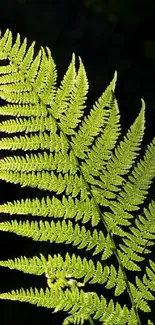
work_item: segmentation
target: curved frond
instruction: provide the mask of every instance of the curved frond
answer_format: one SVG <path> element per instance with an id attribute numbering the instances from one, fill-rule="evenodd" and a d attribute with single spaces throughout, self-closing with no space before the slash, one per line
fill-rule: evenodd
<path id="1" fill-rule="evenodd" d="M 102 183 L 100 181 L 100 188 L 97 187 L 93 188 L 93 192 L 99 204 L 106 206 L 109 205 L 108 199 L 112 199 L 116 198 L 116 193 L 120 191 L 120 186 L 123 184 L 124 180 L 123 176 L 127 174 L 131 168 L 137 156 L 140 149 L 140 145 L 143 138 L 144 130 L 144 102 L 142 102 L 142 107 L 141 111 L 139 115 L 127 133 L 126 137 L 124 137 L 124 141 L 121 141 L 116 147 L 114 152 L 108 162 L 105 171 L 104 168 L 102 172 L 99 176 Z M 100 198 L 102 194 L 102 199 Z M 99 196 L 98 194 L 99 191 Z"/>
<path id="2" fill-rule="evenodd" d="M 114 147 L 117 141 L 118 137 L 120 133 L 120 128 L 119 119 L 120 119 L 118 106 L 115 98 L 114 96 L 112 104 L 110 105 L 112 106 L 105 126 L 101 132 L 101 135 L 97 137 L 94 144 L 88 153 L 88 158 L 86 158 L 85 162 L 82 163 L 82 170 L 88 182 L 93 185 L 102 186 L 102 182 L 98 180 L 98 175 L 104 170 L 106 165 L 112 154 L 112 150 Z M 95 160 L 95 166 L 93 163 Z"/>
<path id="3" fill-rule="evenodd" d="M 84 118 L 84 120 L 81 125 L 75 137 L 72 137 L 72 141 L 71 144 L 74 151 L 77 157 L 83 159 L 87 157 L 86 153 L 90 150 L 89 148 L 92 144 L 94 139 L 106 125 L 108 117 L 109 117 L 109 111 L 113 104 L 114 97 L 113 92 L 114 92 L 117 75 L 116 72 L 112 81 L 103 94 L 95 104 L 90 112 L 89 116 Z"/>

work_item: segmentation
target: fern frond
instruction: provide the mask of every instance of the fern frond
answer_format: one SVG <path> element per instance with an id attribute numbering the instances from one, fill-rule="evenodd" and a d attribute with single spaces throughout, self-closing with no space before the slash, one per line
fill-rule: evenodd
<path id="1" fill-rule="evenodd" d="M 127 133 L 126 137 L 124 137 L 124 141 L 121 141 L 116 148 L 113 154 L 108 162 L 105 170 L 101 173 L 100 178 L 102 182 L 102 191 L 99 188 L 99 192 L 103 193 L 98 196 L 98 188 L 93 188 L 92 190 L 97 201 L 100 205 L 109 205 L 108 199 L 106 204 L 106 199 L 114 198 L 116 197 L 116 193 L 120 191 L 120 187 L 123 183 L 124 179 L 123 176 L 127 174 L 132 166 L 138 154 L 137 152 L 140 150 L 140 145 L 143 137 L 144 131 L 144 102 L 142 102 L 142 107 L 141 111 L 139 115 Z M 101 195 L 102 195 L 103 199 L 101 201 Z M 100 185 L 101 187 L 101 182 Z"/>
<path id="2" fill-rule="evenodd" d="M 20 37 L 18 36 L 11 51 L 11 45 L 12 35 L 10 31 L 6 31 L 3 41 L 4 43 L 6 38 L 7 40 L 5 44 L 2 49 L 3 57 L 8 57 L 11 63 L 6 67 L 1 67 L 0 74 L 4 74 L 0 78 L 0 97 L 12 103 L 19 103 L 24 104 L 31 103 L 37 105 L 40 100 L 47 105 L 52 101 L 55 96 L 56 89 L 55 88 L 56 79 L 57 75 L 55 67 L 55 64 L 48 48 L 46 48 L 47 56 L 43 47 L 34 60 L 34 47 L 35 43 L 34 41 L 26 52 L 27 45 L 27 41 L 26 37 L 20 47 Z"/>
<path id="3" fill-rule="evenodd" d="M 10 29 L 7 29 L 3 36 L 3 37 L 0 38 L 0 48 L 3 48 L 3 51 L 0 52 L 0 60 L 3 60 L 7 58 L 8 53 L 11 49 L 12 41 L 12 33 L 8 30 Z M 18 43 L 19 44 L 20 42 L 20 38 L 19 33 L 17 37 Z"/>
<path id="4" fill-rule="evenodd" d="M 67 70 L 59 88 L 57 89 L 54 101 L 52 100 L 50 104 L 51 108 L 49 108 L 49 113 L 50 111 L 55 118 L 56 119 L 63 119 L 63 114 L 66 110 L 69 100 L 70 102 L 72 90 L 75 86 L 76 79 L 75 62 L 75 56 L 73 53 L 72 58 L 72 60 Z"/>
<path id="5" fill-rule="evenodd" d="M 41 131 L 39 132 L 55 130 L 55 122 L 51 116 L 47 117 L 30 117 L 29 119 L 21 118 L 13 120 L 9 120 L 1 122 L 0 125 L 0 131 L 3 132 L 10 133 L 21 132 L 25 131 L 25 133 L 32 132 L 34 132 Z"/>
<path id="6" fill-rule="evenodd" d="M 116 72 L 112 81 L 103 94 L 95 104 L 90 112 L 89 116 L 84 118 L 84 121 L 82 122 L 78 132 L 77 132 L 76 136 L 72 136 L 72 142 L 71 144 L 76 156 L 82 159 L 86 158 L 88 153 L 90 149 L 89 148 L 92 144 L 94 139 L 99 133 L 105 125 L 106 125 L 109 114 L 109 109 L 113 104 L 113 92 L 115 88 L 116 79 L 117 77 L 117 76 Z"/>
<path id="7" fill-rule="evenodd" d="M 107 265 L 103 266 L 98 260 L 96 267 L 92 260 L 88 260 L 85 258 L 82 260 L 79 255 L 76 257 L 74 253 L 71 257 L 67 252 L 64 261 L 60 254 L 52 256 L 48 254 L 48 259 L 47 261 L 41 253 L 39 258 L 36 256 L 30 259 L 23 256 L 14 260 L 1 261 L 0 264 L 1 266 L 6 267 L 27 273 L 39 275 L 45 273 L 47 280 L 48 285 L 52 288 L 58 287 L 73 286 L 84 287 L 88 283 L 93 284 L 97 283 L 102 284 L 106 284 L 106 289 L 111 289 L 117 285 L 117 289 L 116 291 L 117 295 L 121 294 L 126 288 L 122 273 L 120 268 L 118 272 L 111 264 L 110 269 Z M 83 278 L 82 282 L 78 281 Z M 115 272 L 115 278 L 113 276 Z M 122 286 L 120 285 L 122 281 Z"/>
<path id="8" fill-rule="evenodd" d="M 83 110 L 86 106 L 84 104 L 86 99 L 86 95 L 88 90 L 88 83 L 85 70 L 81 60 L 80 58 L 80 64 L 79 69 L 75 82 L 74 86 L 72 85 L 71 85 L 72 90 L 70 95 L 70 99 L 68 105 L 66 102 L 66 108 L 62 115 L 60 119 L 59 125 L 61 130 L 63 130 L 65 134 L 75 134 L 75 131 L 72 130 L 79 124 L 80 118 L 83 114 Z M 59 99 L 58 101 L 55 101 L 61 108 L 61 103 L 59 103 Z M 64 94 L 63 88 L 61 90 Z M 68 88 L 68 84 L 67 82 L 67 86 Z M 56 99 L 57 100 L 57 96 Z"/>
<path id="9" fill-rule="evenodd" d="M 101 135 L 97 137 L 95 143 L 89 151 L 88 154 L 88 158 L 86 158 L 85 162 L 82 162 L 82 170 L 88 182 L 89 183 L 93 185 L 97 185 L 102 187 L 102 182 L 99 181 L 98 178 L 92 177 L 93 176 L 99 177 L 97 176 L 102 172 L 106 165 L 112 154 L 112 150 L 114 147 L 120 133 L 120 128 L 119 119 L 120 119 L 118 107 L 117 103 L 115 98 L 113 98 L 113 103 L 111 103 L 111 108 L 107 122 L 105 126 L 101 132 Z M 94 160 L 97 163 L 93 164 Z"/>
<path id="10" fill-rule="evenodd" d="M 56 194 L 60 194 L 64 192 L 65 191 L 67 196 L 68 195 L 72 192 L 72 196 L 74 197 L 78 196 L 79 193 L 84 200 L 88 197 L 87 188 L 82 176 L 64 174 L 64 176 L 59 173 L 57 177 L 54 172 L 48 172 L 43 170 L 42 172 L 36 172 L 24 173 L 9 171 L 0 171 L 0 177 L 1 179 L 6 181 L 7 182 L 11 182 L 15 184 L 21 184 L 21 187 L 29 186 L 34 187 L 40 189 L 56 192 Z M 95 226 L 99 221 L 99 218 L 98 211 L 96 211 L 95 216 L 92 216 L 92 222 Z"/>
<path id="11" fill-rule="evenodd" d="M 23 171 L 21 172 L 39 171 L 46 170 L 50 171 L 51 170 L 55 170 L 59 173 L 63 173 L 64 174 L 69 172 L 70 170 L 70 174 L 75 174 L 77 171 L 77 165 L 72 152 L 71 151 L 68 155 L 61 152 L 55 153 L 54 157 L 51 152 L 49 155 L 45 152 L 44 151 L 43 155 L 40 153 L 35 155 L 33 154 L 28 155 L 27 153 L 25 157 L 21 157 L 17 156 L 7 157 L 1 160 L 0 169 L 1 171 L 5 171 L 7 170 L 16 172 Z"/>
<path id="12" fill-rule="evenodd" d="M 70 219 L 75 218 L 76 221 L 82 219 L 84 223 L 88 222 L 91 218 L 93 213 L 94 217 L 96 213 L 94 203 L 92 199 L 81 200 L 74 198 L 70 196 L 66 197 L 63 195 L 61 200 L 52 195 L 51 199 L 48 195 L 46 198 L 42 197 L 41 201 L 37 198 L 31 199 L 12 201 L 14 202 L 8 202 L 4 204 L 0 205 L 0 212 L 12 214 L 22 214 L 26 215 L 30 214 L 36 216 L 50 217 L 59 218 Z M 96 219 L 97 221 L 97 214 Z"/>
<path id="13" fill-rule="evenodd" d="M 119 202 L 121 208 L 125 211 L 134 211 L 139 209 L 139 205 L 142 203 L 146 196 L 147 190 L 150 186 L 155 174 L 155 158 L 154 160 L 155 152 L 155 139 L 153 139 L 152 143 L 148 146 L 145 154 L 143 159 L 142 159 L 137 163 L 132 172 L 128 177 L 128 180 L 117 198 Z M 140 267 L 132 261 L 142 262 L 143 258 L 139 256 L 139 253 L 142 253 L 143 249 L 140 245 L 144 245 L 147 239 L 155 239 L 154 234 L 154 216 L 153 218 L 154 210 L 154 203 L 150 204 L 149 209 L 151 209 L 151 214 L 145 208 L 145 217 L 141 216 L 135 221 L 136 225 L 135 227 L 129 225 L 128 233 L 124 234 L 125 239 L 123 240 L 126 245 L 120 245 L 121 251 L 119 252 L 122 263 L 126 268 L 134 270 L 140 270 Z M 116 234 L 115 228 L 113 226 L 113 232 Z M 129 267 L 129 259 L 131 264 Z M 142 176 L 145 175 L 145 177 Z"/>
<path id="14" fill-rule="evenodd" d="M 23 222 L 21 221 L 17 222 L 17 220 L 12 220 L 11 222 L 7 221 L 8 222 L 0 222 L 0 230 L 3 231 L 12 232 L 16 234 L 21 236 L 25 236 L 34 240 L 41 241 L 47 241 L 59 243 L 73 244 L 73 246 L 77 246 L 79 249 L 86 248 L 86 250 L 94 249 L 93 256 L 103 251 L 102 259 L 106 260 L 113 253 L 112 250 L 113 248 L 109 236 L 105 237 L 102 231 L 97 232 L 96 228 L 92 233 L 83 226 L 81 228 L 77 223 L 74 228 L 72 221 L 71 223 L 70 219 L 67 223 L 64 219 L 61 223 L 60 221 L 54 222 L 55 221 L 47 222 L 48 221 L 43 222 L 40 220 L 38 225 L 38 221 L 33 221 L 29 222 L 28 220 Z"/>
<path id="15" fill-rule="evenodd" d="M 149 188 L 155 174 L 155 138 L 154 138 L 150 145 L 148 145 L 146 152 L 143 159 L 142 159 L 137 163 L 132 172 L 128 177 L 128 182 L 124 185 L 123 190 L 120 194 L 118 198 L 119 202 L 125 207 L 127 211 L 134 211 L 139 209 L 139 205 L 143 202 L 146 196 L 148 188 Z"/>
<path id="16" fill-rule="evenodd" d="M 45 108 L 45 105 L 40 104 L 40 108 L 38 111 L 38 107 L 34 105 L 30 104 L 10 104 L 2 106 L 0 111 L 1 113 L 1 115 L 18 116 L 23 116 L 27 117 L 47 115 L 47 112 Z M 2 123 L 1 126 L 3 125 Z M 5 128 L 4 131 L 5 133 Z"/>
<path id="17" fill-rule="evenodd" d="M 129 231 L 123 239 L 122 237 L 123 244 L 119 245 L 121 251 L 119 253 L 122 260 L 122 265 L 123 263 L 124 267 L 128 269 L 129 267 L 127 260 L 127 255 L 129 260 L 130 257 L 130 262 L 133 261 L 140 262 L 144 260 L 144 257 L 139 255 L 148 254 L 149 252 L 148 248 L 145 249 L 145 245 L 148 239 L 149 240 L 148 245 L 149 246 L 153 246 L 154 244 L 153 240 L 155 239 L 155 227 L 154 222 L 155 208 L 155 204 L 153 200 L 149 205 L 148 209 L 144 208 L 144 215 L 138 215 L 136 219 L 135 220 L 135 226 L 133 226 L 129 227 Z M 140 265 L 139 267 L 136 262 L 134 266 L 133 270 L 141 270 Z"/>
<path id="18" fill-rule="evenodd" d="M 46 266 L 47 262 L 43 255 L 41 254 L 40 253 L 41 258 L 39 258 L 36 256 L 30 259 L 25 256 L 21 256 L 20 258 L 15 258 L 15 260 L 8 259 L 7 261 L 0 261 L 0 266 L 7 267 L 10 269 L 14 269 L 26 273 L 38 275 L 38 276 L 43 274 L 45 271 Z M 45 263 L 46 261 L 46 265 Z"/>
<path id="19" fill-rule="evenodd" d="M 99 297 L 94 292 L 90 292 L 86 293 L 82 290 L 79 290 L 76 286 L 75 290 L 71 290 L 67 289 L 65 291 L 57 288 L 50 290 L 47 287 L 45 293 L 42 288 L 40 291 L 36 288 L 28 290 L 21 289 L 14 291 L 14 290 L 9 293 L 0 294 L 0 298 L 2 299 L 17 300 L 23 302 L 28 302 L 32 304 L 37 304 L 37 306 L 41 306 L 54 309 L 54 312 L 61 310 L 67 311 L 75 321 L 82 320 L 82 324 L 84 320 L 88 320 L 89 317 L 94 314 L 94 319 L 98 319 L 102 322 L 113 325 L 124 325 L 127 320 L 132 317 L 133 311 L 129 311 L 125 305 L 122 309 L 118 302 L 115 307 L 111 299 L 109 304 L 102 295 L 99 300 Z M 67 318 L 64 324 L 68 324 L 67 323 Z"/>
<path id="20" fill-rule="evenodd" d="M 41 48 L 35 56 L 34 47 L 35 41 L 28 47 L 26 38 L 21 42 L 20 35 L 13 41 L 12 34 L 8 29 L 2 37 L 0 34 L 0 60 L 7 60 L 0 68 L 0 97 L 6 101 L 0 111 L 1 115 L 11 116 L 0 123 L 0 131 L 9 135 L 0 139 L 0 150 L 22 150 L 21 154 L 7 156 L 0 159 L 0 179 L 16 184 L 20 184 L 21 188 L 28 186 L 49 192 L 47 197 L 8 202 L 0 205 L 0 212 L 14 215 L 39 216 L 52 218 L 52 222 L 44 221 L 21 221 L 13 220 L 0 223 L 0 230 L 10 232 L 39 241 L 47 241 L 57 243 L 69 244 L 93 256 L 89 259 L 67 253 L 64 258 L 60 255 L 48 256 L 48 260 L 44 256 L 29 258 L 22 256 L 13 260 L 1 261 L 0 265 L 28 273 L 45 276 L 48 287 L 46 291 L 33 289 L 0 294 L 0 299 L 6 299 L 24 301 L 51 308 L 56 312 L 60 310 L 66 311 L 69 315 L 64 321 L 63 325 L 74 324 L 82 324 L 86 321 L 93 325 L 96 320 L 105 325 L 141 325 L 139 310 L 150 311 L 149 301 L 154 300 L 155 283 L 155 263 L 146 259 L 155 238 L 155 229 L 154 225 L 155 205 L 154 200 L 136 217 L 134 212 L 140 210 L 155 174 L 155 138 L 149 145 L 142 159 L 137 160 L 144 133 L 145 117 L 145 104 L 143 100 L 141 110 L 137 118 L 128 131 L 123 140 L 119 141 L 120 129 L 120 115 L 117 101 L 115 97 L 116 71 L 110 84 L 87 115 L 82 119 L 86 105 L 87 94 L 89 86 L 85 69 L 80 57 L 79 68 L 76 70 L 74 55 L 59 87 L 56 86 L 57 73 L 54 61 L 48 48 Z M 125 291 L 129 298 L 131 309 L 120 305 L 117 299 Z M 103 296 L 98 295 L 95 288 L 96 283 L 101 285 Z M 106 296 L 108 291 L 113 294 L 113 299 L 109 301 Z M 142 261 L 145 262 L 146 272 L 141 269 Z M 94 291 L 89 291 L 90 285 L 94 287 Z M 134 279 L 133 273 L 139 271 Z M 152 325 L 149 319 L 147 325 Z"/>

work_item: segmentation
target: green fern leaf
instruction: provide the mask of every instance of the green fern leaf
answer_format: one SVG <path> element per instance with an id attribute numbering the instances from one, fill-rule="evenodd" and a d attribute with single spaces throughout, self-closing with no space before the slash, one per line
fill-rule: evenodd
<path id="1" fill-rule="evenodd" d="M 44 277 L 46 281 L 46 290 L 34 288 L 16 290 L 6 293 L 0 293 L 0 299 L 17 300 L 49 308 L 55 313 L 61 310 L 67 314 L 62 325 L 88 323 L 92 325 L 100 323 L 106 325 L 142 325 L 141 312 L 150 312 L 155 290 L 155 261 L 149 260 L 148 256 L 155 241 L 155 201 L 151 201 L 146 208 L 143 204 L 155 175 L 155 137 L 147 147 L 144 156 L 138 159 L 144 134 L 145 124 L 145 104 L 142 99 L 142 107 L 138 116 L 127 132 L 124 138 L 120 140 L 121 131 L 119 107 L 115 95 L 117 72 L 108 86 L 87 115 L 83 119 L 89 85 L 83 62 L 79 57 L 79 69 L 76 68 L 75 54 L 73 54 L 71 62 L 59 86 L 57 86 L 57 70 L 49 48 L 41 48 L 36 55 L 34 49 L 35 41 L 28 47 L 26 38 L 21 42 L 19 33 L 14 41 L 10 31 L 6 30 L 5 34 L 0 36 L 0 96 L 5 102 L 0 111 L 1 116 L 7 116 L 0 124 L 0 131 L 8 134 L 0 139 L 0 149 L 14 151 L 13 153 L 0 159 L 0 179 L 10 183 L 17 184 L 22 188 L 29 187 L 46 191 L 41 199 L 37 197 L 4 202 L 0 207 L 0 214 L 19 215 L 21 220 L 5 220 L 0 223 L 0 230 L 38 241 L 46 241 L 57 244 L 62 243 L 67 254 L 49 254 L 47 258 L 41 254 L 32 258 L 24 256 L 18 257 L 13 260 L 0 261 L 0 266 Z M 129 306 L 119 300 L 124 294 L 128 297 Z M 75 250 L 73 254 L 69 254 L 67 244 Z M 98 293 L 95 285 L 99 285 L 102 294 Z M 33 216 L 38 217 L 38 221 L 33 221 Z M 148 325 L 153 325 L 152 321 L 148 319 Z M 90 258 L 86 257 L 89 251 Z M 41 221 L 39 217 L 45 217 Z M 21 219 L 27 217 L 26 221 Z"/>

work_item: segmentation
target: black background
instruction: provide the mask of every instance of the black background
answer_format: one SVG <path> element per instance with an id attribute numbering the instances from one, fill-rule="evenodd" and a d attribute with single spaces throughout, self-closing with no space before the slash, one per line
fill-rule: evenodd
<path id="1" fill-rule="evenodd" d="M 155 133 L 154 127 L 155 123 L 155 84 L 154 80 L 155 70 L 155 1 L 107 0 L 65 0 L 50 1 L 30 0 L 0 0 L 0 29 L 4 32 L 8 27 L 12 32 L 14 36 L 19 32 L 22 38 L 26 36 L 30 43 L 35 40 L 37 50 L 41 46 L 48 46 L 57 65 L 59 82 L 61 80 L 70 62 L 72 53 L 81 56 L 86 69 L 90 87 L 87 102 L 89 111 L 94 103 L 98 98 L 112 79 L 115 70 L 119 71 L 116 92 L 121 114 L 122 130 L 125 132 L 133 122 L 141 107 L 141 97 L 146 101 L 146 132 L 144 142 L 144 146 L 151 140 Z M 61 324 L 64 315 L 60 314 L 55 319 L 50 310 L 16 302 L 0 301 L 0 314 L 1 324 L 35 324 L 41 325 L 44 321 L 48 324 Z M 0 233 L 0 260 L 22 255 L 33 256 L 42 252 L 45 256 L 49 253 L 53 254 L 53 248 L 47 243 L 36 243 L 26 239 L 22 239 L 12 234 Z M 44 277 L 36 277 L 18 273 L 4 268 L 0 268 L 1 293 L 17 288 L 35 286 L 40 287 L 45 285 Z M 10 200 L 35 196 L 32 189 L 21 189 L 17 186 L 0 181 L 0 204 Z M 154 196 L 154 188 L 152 187 L 150 195 Z M 35 194 L 41 197 L 40 192 L 36 190 Z M 4 216 L 0 215 L 0 221 L 4 221 Z M 64 247 L 60 247 L 61 252 Z"/>

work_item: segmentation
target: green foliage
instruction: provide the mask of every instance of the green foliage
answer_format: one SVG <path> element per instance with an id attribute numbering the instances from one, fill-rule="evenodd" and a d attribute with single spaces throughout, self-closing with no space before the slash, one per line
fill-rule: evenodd
<path id="1" fill-rule="evenodd" d="M 0 131 L 9 135 L 0 139 L 0 149 L 12 151 L 21 150 L 23 155 L 10 155 L 0 160 L 0 177 L 3 181 L 48 191 L 49 195 L 41 198 L 25 199 L 0 204 L 0 212 L 12 215 L 40 216 L 52 221 L 22 221 L 13 220 L 0 223 L 0 230 L 10 232 L 39 241 L 48 241 L 52 243 L 64 243 L 67 253 L 64 257 L 59 254 L 49 255 L 47 259 L 41 254 L 32 258 L 24 256 L 0 262 L 1 266 L 36 275 L 44 275 L 47 282 L 47 289 L 28 288 L 0 294 L 0 299 L 18 300 L 50 308 L 55 312 L 62 310 L 69 314 L 63 324 L 82 324 L 87 320 L 92 325 L 99 321 L 105 325 L 141 325 L 141 312 L 151 312 L 149 301 L 154 300 L 155 282 L 155 262 L 147 258 L 155 238 L 155 201 L 151 201 L 147 207 L 142 206 L 155 174 L 155 138 L 147 147 L 143 157 L 138 158 L 144 133 L 145 121 L 145 105 L 143 99 L 140 113 L 124 137 L 120 139 L 121 132 L 119 108 L 115 97 L 116 71 L 110 84 L 95 104 L 88 115 L 82 119 L 86 105 L 88 82 L 82 61 L 79 57 L 79 70 L 75 69 L 75 54 L 59 87 L 55 86 L 57 75 L 55 64 L 48 48 L 42 48 L 34 57 L 34 42 L 27 50 L 27 39 L 21 42 L 19 34 L 14 42 L 11 33 L 8 29 L 0 39 L 0 59 L 2 63 L 0 67 L 0 97 L 7 103 L 0 108 L 0 115 L 12 116 L 0 123 Z M 73 245 L 85 252 L 90 251 L 91 259 L 67 252 L 67 244 Z M 130 305 L 122 304 L 119 299 L 124 293 L 130 301 Z M 96 284 L 100 285 L 102 294 L 97 293 Z M 3 64 L 3 60 L 7 60 L 8 64 Z M 109 300 L 109 291 L 113 298 Z M 149 319 L 147 324 L 153 324 Z M 146 265 L 142 270 L 142 263 Z"/>

